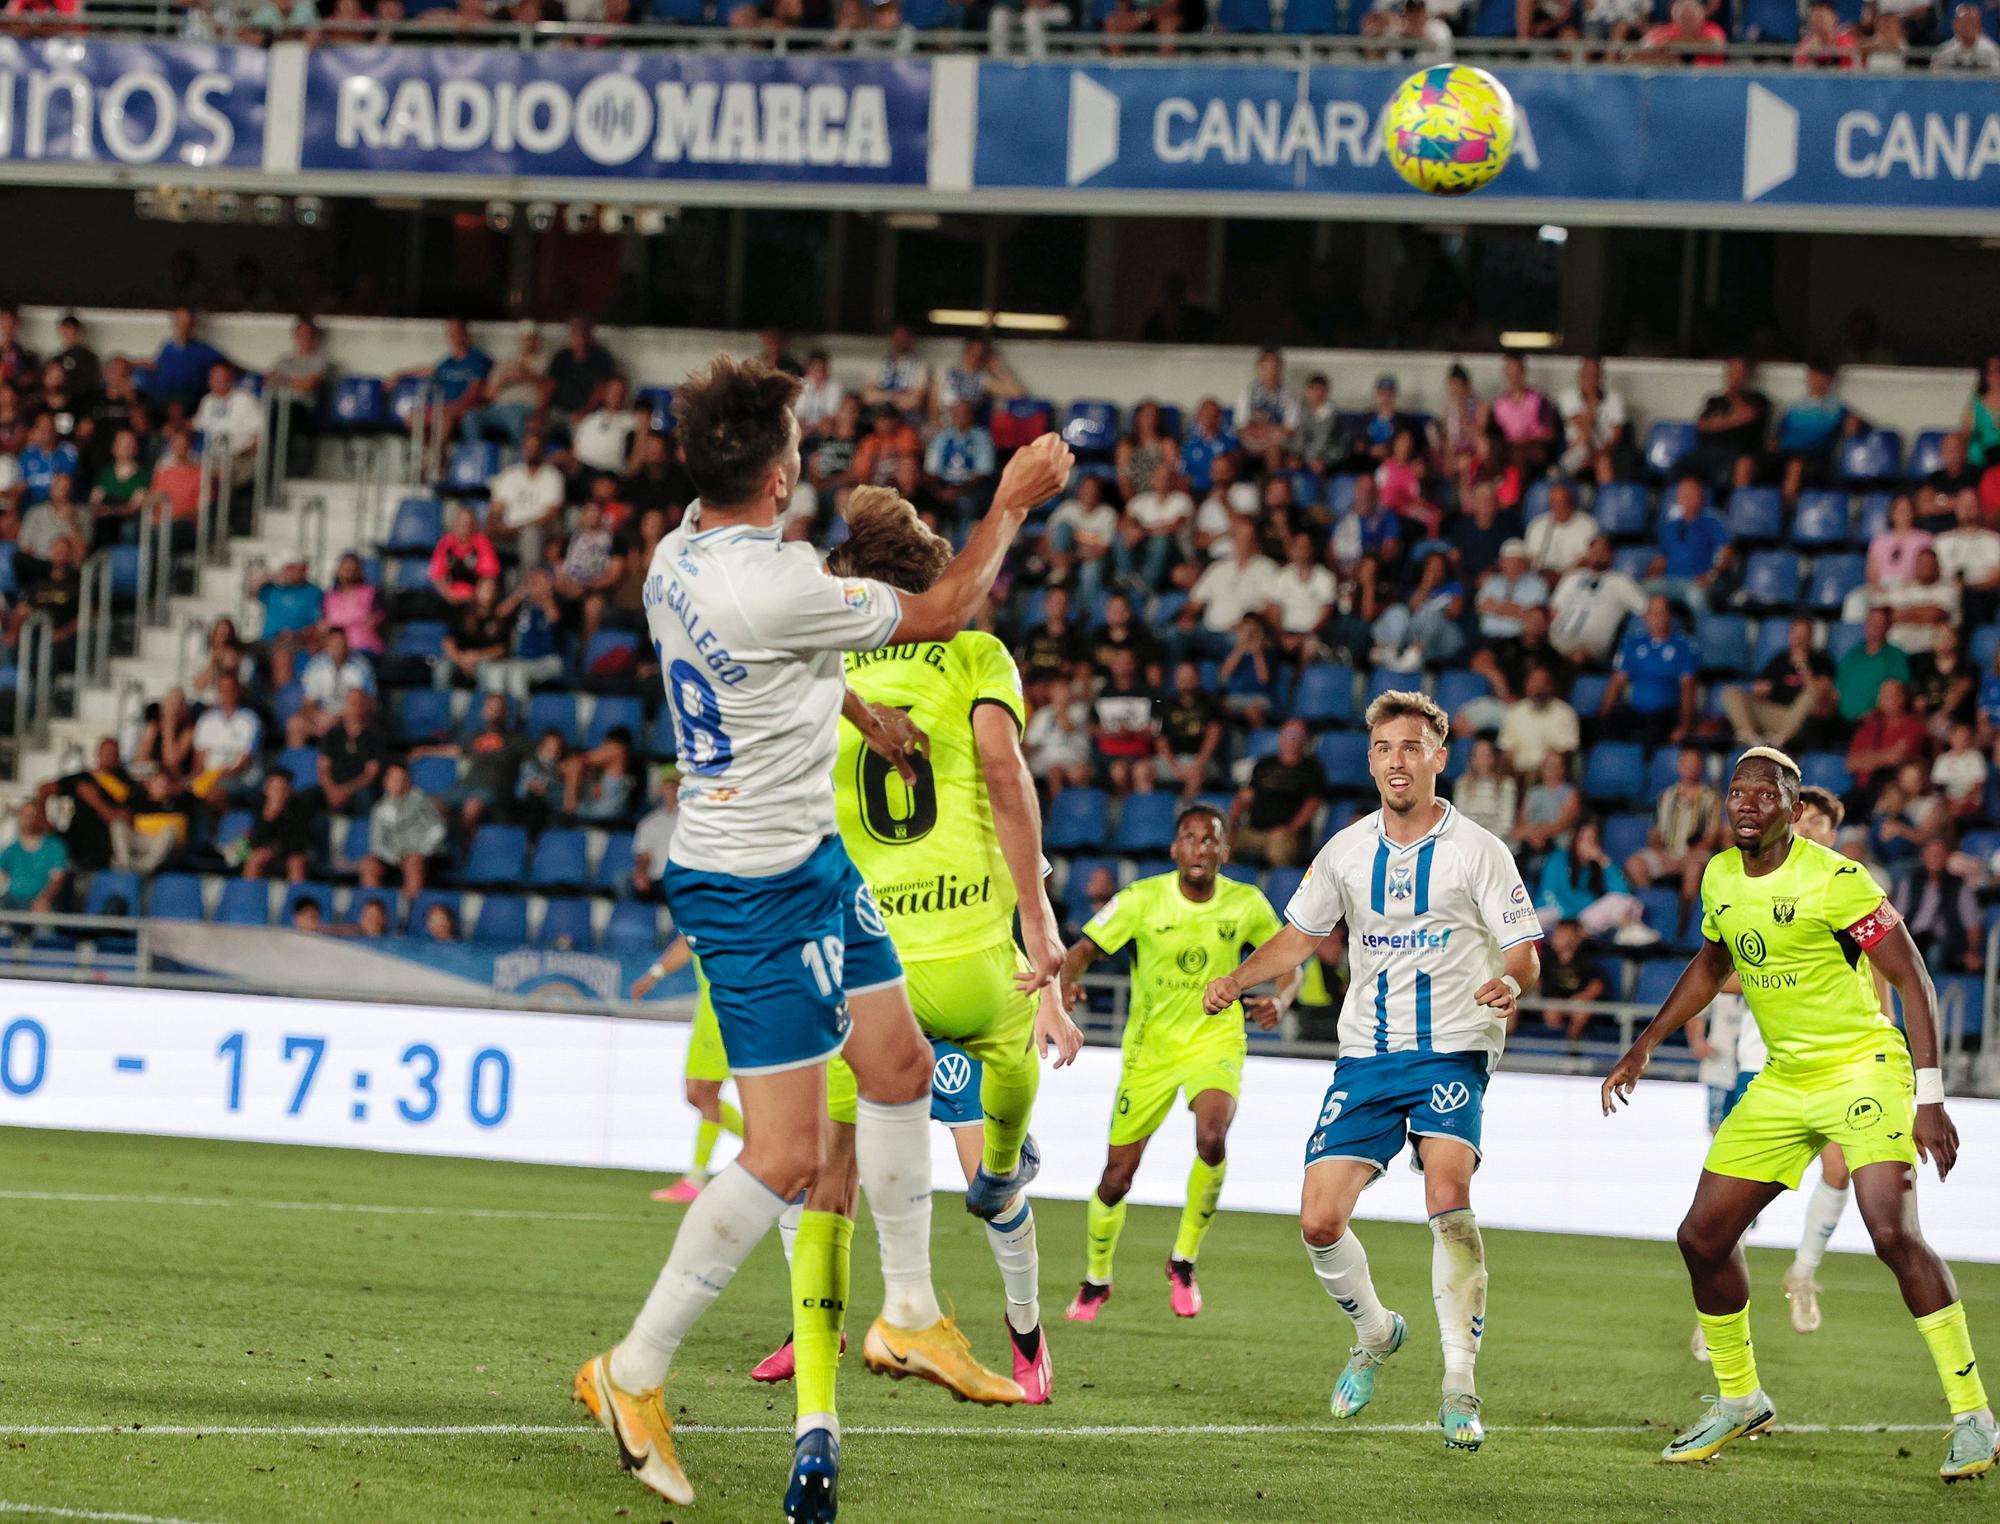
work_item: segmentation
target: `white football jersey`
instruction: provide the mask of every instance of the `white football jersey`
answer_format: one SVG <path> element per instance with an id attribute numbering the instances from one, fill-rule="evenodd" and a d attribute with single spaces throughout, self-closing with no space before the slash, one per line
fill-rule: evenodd
<path id="1" fill-rule="evenodd" d="M 1448 804 L 1439 823 L 1416 843 L 1401 847 L 1383 836 L 1379 810 L 1337 833 L 1320 851 L 1286 909 L 1286 919 L 1311 936 L 1323 936 L 1346 921 L 1351 977 L 1339 1020 L 1339 1055 L 1343 1058 L 1402 1051 L 1485 1052 L 1492 1067 L 1505 1043 L 1505 1022 L 1473 998 L 1478 987 L 1504 972 L 1506 948 L 1544 935 L 1511 853 L 1499 839 Z"/>
<path id="2" fill-rule="evenodd" d="M 782 541 L 780 529 L 732 525 L 700 530 L 697 505 L 654 552 L 642 596 L 674 718 L 682 783 L 670 861 L 685 868 L 761 877 L 797 867 L 836 826 L 833 773 L 845 684 L 841 652 L 884 646 L 901 620 L 896 591 L 877 580 L 833 578 L 809 544 Z"/>

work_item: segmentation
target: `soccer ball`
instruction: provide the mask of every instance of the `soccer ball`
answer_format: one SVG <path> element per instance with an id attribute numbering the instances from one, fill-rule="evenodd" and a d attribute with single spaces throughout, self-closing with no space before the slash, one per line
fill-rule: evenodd
<path id="1" fill-rule="evenodd" d="M 1401 177 L 1416 189 L 1433 195 L 1456 196 L 1476 191 L 1491 182 L 1506 165 L 1513 149 L 1516 117 L 1514 102 L 1505 87 L 1487 71 L 1463 65 L 1438 65 L 1411 75 L 1392 95 L 1383 120 L 1383 139 L 1389 160 Z"/>

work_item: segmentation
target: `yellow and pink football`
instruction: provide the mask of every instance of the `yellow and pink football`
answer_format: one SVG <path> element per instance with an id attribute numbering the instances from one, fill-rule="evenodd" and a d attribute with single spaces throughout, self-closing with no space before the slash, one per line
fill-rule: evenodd
<path id="1" fill-rule="evenodd" d="M 1384 145 L 1390 162 L 1403 179 L 1418 190 L 1440 196 L 1466 195 L 1489 184 L 1504 168 L 1513 150 L 1517 111 L 1509 92 L 1494 76 L 1481 69 L 1463 65 L 1437 65 L 1413 74 L 1393 93 L 1383 119 Z"/>

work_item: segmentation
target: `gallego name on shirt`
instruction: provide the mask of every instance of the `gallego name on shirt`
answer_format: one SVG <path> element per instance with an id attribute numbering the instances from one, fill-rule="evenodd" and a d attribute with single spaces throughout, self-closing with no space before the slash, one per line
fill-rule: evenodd
<path id="1" fill-rule="evenodd" d="M 702 661 L 720 682 L 733 686 L 742 682 L 748 671 L 736 661 L 727 649 L 718 645 L 715 633 L 705 625 L 697 611 L 692 607 L 687 593 L 678 580 L 656 573 L 648 577 L 642 592 L 642 604 L 648 612 L 657 605 L 666 607 L 682 624 Z"/>

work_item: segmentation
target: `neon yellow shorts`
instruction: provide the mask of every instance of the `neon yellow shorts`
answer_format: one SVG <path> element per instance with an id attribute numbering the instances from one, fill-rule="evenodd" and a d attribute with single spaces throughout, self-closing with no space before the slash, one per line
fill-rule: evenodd
<path id="1" fill-rule="evenodd" d="M 701 985 L 699 1001 L 692 1029 L 684 1071 L 686 1079 L 721 1082 L 730 1078 L 731 1072 L 714 1010 L 708 1000 L 705 980 Z"/>
<path id="2" fill-rule="evenodd" d="M 1114 1146 L 1138 1142 L 1150 1136 L 1166 1121 L 1178 1093 L 1184 1093 L 1189 1108 L 1202 1091 L 1217 1090 L 1238 1098 L 1248 1039 L 1239 1031 L 1224 1030 L 1196 1041 L 1146 1041 L 1126 1046 L 1108 1141 Z"/>
<path id="3" fill-rule="evenodd" d="M 1716 1174 L 1796 1188 L 1811 1162 L 1829 1142 L 1840 1144 L 1851 1171 L 1878 1162 L 1917 1163 L 1913 1134 L 1915 1108 L 1913 1067 L 1906 1052 L 1897 1049 L 1845 1068 L 1788 1075 L 1766 1069 L 1751 1082 L 1716 1134 L 1703 1167 Z"/>

